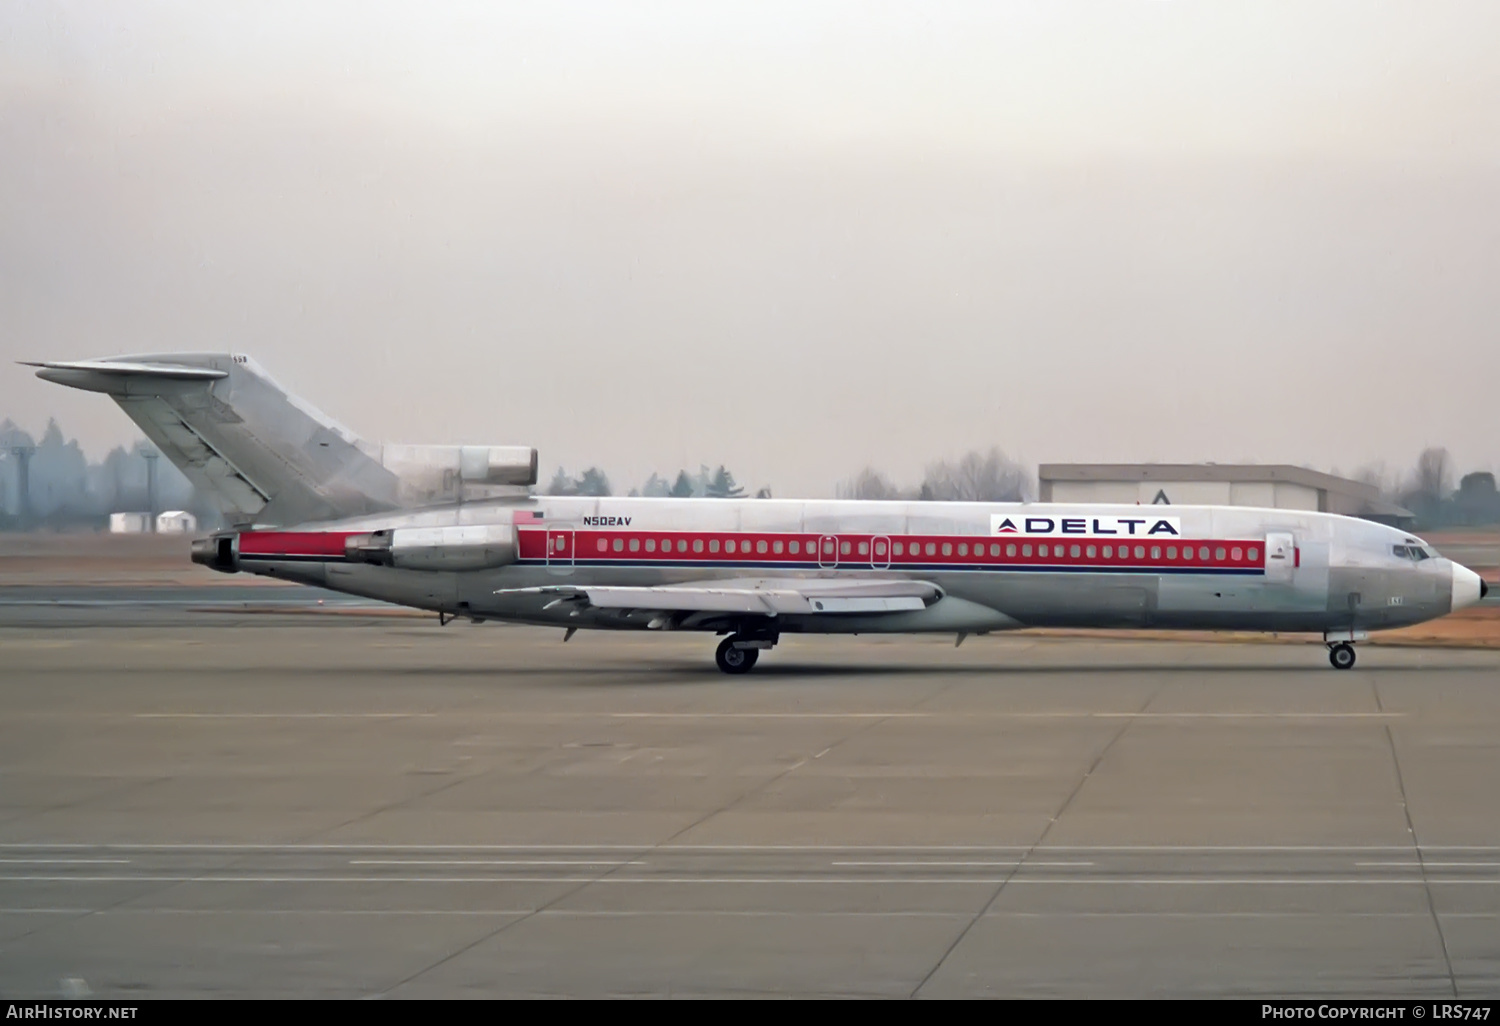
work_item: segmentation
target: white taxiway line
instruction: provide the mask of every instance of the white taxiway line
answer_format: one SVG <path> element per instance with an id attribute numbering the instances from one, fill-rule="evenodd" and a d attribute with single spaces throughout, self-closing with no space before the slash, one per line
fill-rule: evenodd
<path id="1" fill-rule="evenodd" d="M 218 852 L 318 853 L 395 852 L 607 852 L 664 854 L 685 853 L 851 853 L 855 852 L 926 853 L 1015 853 L 1232 854 L 1294 854 L 1357 853 L 1464 852 L 1500 854 L 1500 846 L 1492 845 L 1181 845 L 977 845 L 827 844 L 819 845 L 641 844 L 387 844 L 365 843 L 244 843 L 16 842 L 0 843 L 0 851 L 83 851 Z"/>
<path id="2" fill-rule="evenodd" d="M 617 867 L 639 864 L 636 860 L 621 861 L 617 860 L 418 860 L 386 860 L 356 859 L 348 861 L 350 865 L 382 866 L 479 866 L 485 865 L 543 867 L 555 866 L 562 867 L 588 866 L 593 867 Z"/>
<path id="3" fill-rule="evenodd" d="M 914 867 L 978 867 L 982 868 L 1023 866 L 1030 867 L 1076 868 L 1095 866 L 1094 862 L 1037 861 L 964 861 L 925 860 L 921 861 L 835 861 L 830 864 L 837 867 L 880 867 L 891 868 Z"/>
<path id="4" fill-rule="evenodd" d="M 137 719 L 343 719 L 347 718 L 364 719 L 434 718 L 439 714 L 430 712 L 408 712 L 386 713 L 364 712 L 301 712 L 297 713 L 171 712 L 167 713 L 136 713 L 131 715 Z"/>
<path id="5" fill-rule="evenodd" d="M 1151 712 L 1122 711 L 1116 712 L 1038 711 L 988 711 L 979 713 L 961 712 L 724 712 L 716 713 L 678 712 L 620 712 L 600 714 L 564 714 L 581 717 L 599 716 L 622 719 L 939 719 L 1101 719 L 1384 719 L 1405 718 L 1405 712 Z"/>
<path id="6" fill-rule="evenodd" d="M 319 908 L 253 909 L 145 908 L 117 907 L 105 909 L 77 908 L 0 908 L 0 915 L 99 916 L 237 916 L 429 916 L 482 917 L 531 915 L 551 917 L 594 918 L 698 917 L 769 918 L 972 918 L 972 911 L 862 910 L 843 911 L 691 909 L 655 910 L 482 909 L 335 909 Z M 1035 912 L 996 910 L 987 914 L 987 918 L 1080 919 L 1158 918 L 1163 919 L 1298 919 L 1329 918 L 1408 919 L 1431 920 L 1430 912 L 1335 911 L 1323 912 L 1287 911 L 1240 911 L 1194 912 L 1149 911 L 1096 912 L 1080 911 Z M 1498 919 L 1500 913 L 1478 912 L 1440 913 L 1442 919 Z"/>
<path id="7" fill-rule="evenodd" d="M 264 875 L 220 876 L 143 874 L 100 876 L 54 875 L 0 875 L 0 882 L 129 883 L 275 884 L 279 883 L 316 884 L 400 884 L 551 884 L 574 883 L 641 885 L 930 885 L 992 885 L 1008 881 L 1009 885 L 1198 886 L 1365 886 L 1500 885 L 1500 878 L 1443 878 L 1423 880 L 1419 878 L 1309 877 L 1271 878 L 1237 877 L 1164 877 L 1115 876 L 1106 877 L 948 876 L 911 877 L 907 876 L 823 877 L 813 875 L 768 877 L 620 876 L 378 876 L 296 876 Z"/>
<path id="8" fill-rule="evenodd" d="M 20 859 L 0 858 L 0 865 L 89 865 L 112 864 L 130 864 L 132 860 L 126 859 L 102 858 L 92 859 Z"/>
<path id="9" fill-rule="evenodd" d="M 1400 862 L 1357 862 L 1356 867 L 1383 868 L 1410 868 L 1414 869 L 1427 868 L 1500 868 L 1500 862 L 1471 862 L 1404 861 Z"/>

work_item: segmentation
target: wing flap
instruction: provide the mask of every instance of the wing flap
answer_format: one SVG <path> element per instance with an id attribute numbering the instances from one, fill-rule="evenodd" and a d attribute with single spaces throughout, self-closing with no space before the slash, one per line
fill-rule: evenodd
<path id="1" fill-rule="evenodd" d="M 859 581 L 808 579 L 766 579 L 751 581 L 730 581 L 645 587 L 569 585 L 497 590 L 495 595 L 555 595 L 555 602 L 573 602 L 600 609 L 704 613 L 724 613 L 768 616 L 898 612 L 920 610 L 943 596 L 938 586 L 918 581 Z"/>

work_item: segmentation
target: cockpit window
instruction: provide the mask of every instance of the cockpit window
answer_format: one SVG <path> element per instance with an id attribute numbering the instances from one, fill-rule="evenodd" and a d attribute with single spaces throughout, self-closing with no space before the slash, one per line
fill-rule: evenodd
<path id="1" fill-rule="evenodd" d="M 1422 561 L 1433 557 L 1433 554 L 1422 546 L 1415 545 L 1392 545 L 1392 551 L 1395 556 L 1416 561 Z"/>

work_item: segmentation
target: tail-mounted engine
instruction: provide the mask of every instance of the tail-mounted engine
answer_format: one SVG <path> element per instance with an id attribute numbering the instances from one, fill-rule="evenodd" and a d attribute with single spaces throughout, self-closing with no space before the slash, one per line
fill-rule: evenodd
<path id="1" fill-rule="evenodd" d="M 514 563 L 518 556 L 515 530 L 509 525 L 473 526 L 430 528 L 400 528 L 346 536 L 344 549 L 345 557 L 350 561 L 404 569 L 461 571 L 494 568 Z"/>
<path id="2" fill-rule="evenodd" d="M 364 532 L 266 530 L 219 534 L 192 542 L 191 560 L 221 572 L 231 573 L 268 564 L 296 563 L 360 563 L 404 569 L 434 571 L 465 571 L 501 567 L 515 562 L 518 556 L 516 534 L 511 525 L 482 525 L 474 526 L 426 528 L 401 528 Z"/>

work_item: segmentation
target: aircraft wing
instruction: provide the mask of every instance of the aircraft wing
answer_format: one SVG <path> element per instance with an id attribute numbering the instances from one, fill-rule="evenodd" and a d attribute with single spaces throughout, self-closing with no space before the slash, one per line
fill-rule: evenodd
<path id="1" fill-rule="evenodd" d="M 556 596 L 547 608 L 563 603 L 572 603 L 582 607 L 644 612 L 761 615 L 871 614 L 920 610 L 942 598 L 941 588 L 927 582 L 899 580 L 772 579 L 720 580 L 647 587 L 566 585 L 497 590 L 497 596 L 535 594 Z"/>

